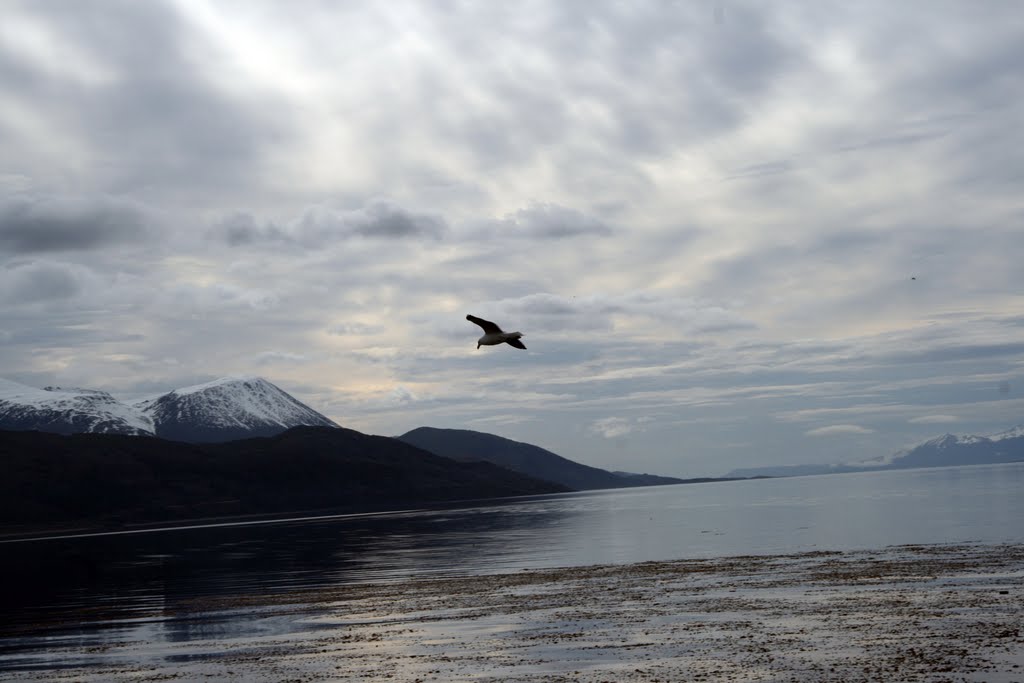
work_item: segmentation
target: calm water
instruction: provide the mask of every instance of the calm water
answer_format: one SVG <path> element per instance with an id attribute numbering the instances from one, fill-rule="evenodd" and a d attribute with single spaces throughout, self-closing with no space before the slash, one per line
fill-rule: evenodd
<path id="1" fill-rule="evenodd" d="M 1024 542 L 1024 463 L 686 485 L 520 498 L 489 504 L 385 514 L 283 521 L 265 524 L 173 529 L 153 532 L 1 543 L 0 634 L 0 671 L 34 667 L 40 661 L 26 655 L 68 638 L 101 643 L 105 637 L 148 639 L 202 637 L 195 620 L 185 629 L 152 626 L 162 620 L 182 624 L 178 608 L 198 596 L 241 596 L 364 581 L 395 581 L 418 577 L 507 572 L 521 569 L 736 555 L 789 553 L 820 549 L 865 549 L 904 544 Z M 272 628 L 247 614 L 235 628 Z"/>

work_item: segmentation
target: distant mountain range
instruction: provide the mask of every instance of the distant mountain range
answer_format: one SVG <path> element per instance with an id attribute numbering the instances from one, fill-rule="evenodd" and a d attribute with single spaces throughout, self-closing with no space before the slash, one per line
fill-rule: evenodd
<path id="1" fill-rule="evenodd" d="M 534 445 L 515 441 L 491 434 L 467 430 L 419 427 L 396 438 L 441 456 L 464 462 L 489 462 L 522 474 L 563 485 L 574 490 L 601 489 L 684 483 L 681 479 L 652 475 L 610 471 L 578 463 Z"/>
<path id="2" fill-rule="evenodd" d="M 0 482 L 0 528 L 16 522 L 46 524 L 102 520 L 126 523 L 200 516 L 271 514 L 325 508 L 351 509 L 441 500 L 752 478 L 1024 461 L 1024 426 L 988 437 L 944 435 L 884 458 L 832 465 L 804 465 L 737 469 L 722 478 L 681 479 L 600 469 L 578 463 L 534 445 L 475 431 L 421 427 L 396 438 L 370 436 L 344 428 L 260 377 L 223 378 L 126 404 L 101 390 L 52 386 L 41 390 L 0 379 L 0 452 L 6 475 Z"/>
<path id="3" fill-rule="evenodd" d="M 680 479 L 602 470 L 577 463 L 532 445 L 478 432 L 421 428 L 398 438 L 370 436 L 341 427 L 261 377 L 224 378 L 128 403 L 100 390 L 51 386 L 39 389 L 0 379 L 0 456 L 5 475 L 0 481 L 0 529 L 77 524 L 94 525 L 133 524 L 236 515 L 271 515 L 323 509 L 354 510 L 442 501 L 684 482 Z"/>
<path id="4" fill-rule="evenodd" d="M 35 430 L 65 434 L 88 432 L 140 435 L 153 434 L 154 430 L 152 419 L 133 407 L 117 400 L 107 392 L 89 389 L 52 387 L 37 389 L 0 378 L 0 429 L 15 430 Z"/>
<path id="5" fill-rule="evenodd" d="M 1019 426 L 992 436 L 960 435 L 946 434 L 885 457 L 849 463 L 794 465 L 747 468 L 734 470 L 727 476 L 744 478 L 757 477 L 780 477 L 885 470 L 1001 463 L 1024 461 L 1024 426 Z"/>
<path id="6" fill-rule="evenodd" d="M 337 424 L 260 377 L 227 377 L 130 403 L 119 402 L 107 392 L 90 389 L 51 387 L 37 389 L 0 379 L 0 430 L 36 430 L 61 434 L 96 433 L 155 436 L 164 439 L 194 443 L 218 443 L 254 437 L 272 436 L 296 426 L 318 426 L 338 428 Z M 533 445 L 511 441 L 494 435 L 464 430 L 448 430 L 425 427 L 407 433 L 398 439 L 441 456 L 465 462 L 479 461 L 492 463 L 518 473 L 577 490 L 681 483 L 685 480 L 653 475 L 609 471 L 577 463 Z"/>
<path id="7" fill-rule="evenodd" d="M 41 390 L 0 379 L 0 430 L 37 430 L 62 434 L 99 433 L 154 436 L 188 442 L 220 442 L 259 436 L 271 436 L 295 426 L 319 426 L 338 427 L 336 423 L 300 402 L 267 380 L 257 377 L 221 378 L 207 383 L 173 390 L 164 394 L 132 403 L 120 402 L 107 392 L 90 389 L 50 387 Z"/>

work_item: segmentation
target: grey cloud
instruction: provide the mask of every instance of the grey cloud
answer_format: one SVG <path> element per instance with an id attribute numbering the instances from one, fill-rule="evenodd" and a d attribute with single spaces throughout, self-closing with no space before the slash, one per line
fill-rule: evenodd
<path id="1" fill-rule="evenodd" d="M 846 152 L 870 149 L 905 146 L 941 138 L 947 135 L 949 131 L 941 130 L 931 131 L 896 133 L 870 139 L 860 142 L 845 144 L 839 147 L 837 151 Z"/>
<path id="2" fill-rule="evenodd" d="M 536 293 L 513 299 L 504 299 L 491 307 L 506 317 L 523 320 L 533 327 L 550 331 L 609 331 L 615 328 L 613 317 L 618 316 L 635 321 L 651 320 L 657 325 L 668 325 L 691 334 L 708 334 L 756 329 L 756 325 L 738 314 L 720 306 L 678 297 L 670 293 L 654 291 L 641 291 L 616 294 L 599 294 L 567 297 L 548 293 Z"/>
<path id="3" fill-rule="evenodd" d="M 145 335 L 95 325 L 99 317 L 95 311 L 80 311 L 69 307 L 63 315 L 54 314 L 51 309 L 45 323 L 40 325 L 37 314 L 27 316 L 26 311 L 33 311 L 32 306 L 4 311 L 4 325 L 10 346 L 0 347 L 0 353 L 14 351 L 8 359 L 0 359 L 0 365 L 15 363 L 17 358 L 24 357 L 27 348 L 36 351 L 57 348 L 74 348 L 92 345 L 100 348 L 111 343 L 144 341 Z M 90 354 L 83 354 L 86 363 L 94 363 L 97 359 Z"/>
<path id="4" fill-rule="evenodd" d="M 939 11 L 907 11 L 904 6 L 880 4 L 874 5 L 849 5 L 841 9 L 849 43 L 856 46 L 861 67 L 876 76 L 870 110 L 835 129 L 844 140 L 835 140 L 835 149 L 873 154 L 893 153 L 911 144 L 915 153 L 939 152 L 952 186 L 960 190 L 971 179 L 976 191 L 978 180 L 1009 180 L 1021 170 L 1020 145 L 1006 144 L 1007 133 L 1020 117 L 1020 99 L 1016 95 L 1024 85 L 1020 65 L 1024 57 L 1019 23 L 1003 12 L 1014 12 L 1012 3 L 967 4 L 945 3 Z M 908 35 L 918 36 L 918 40 L 906 41 Z"/>
<path id="5" fill-rule="evenodd" d="M 923 310 L 938 310 L 951 301 L 971 301 L 973 293 L 983 289 L 1014 290 L 1024 283 L 1024 271 L 1013 266 L 1013 261 L 997 255 L 1013 253 L 1024 247 L 1024 237 L 1019 232 L 972 225 L 970 217 L 956 217 L 963 225 L 948 224 L 937 210 L 924 206 L 913 219 L 882 223 L 876 212 L 855 210 L 830 216 L 831 225 L 808 227 L 771 226 L 763 239 L 753 240 L 749 246 L 715 263 L 701 289 L 707 296 L 744 298 L 751 306 L 767 293 L 792 287 L 792 305 L 774 305 L 777 314 L 791 320 L 828 322 L 834 315 L 920 315 Z M 784 239 L 772 240 L 775 233 L 787 235 Z"/>
<path id="6" fill-rule="evenodd" d="M 384 201 L 374 201 L 364 208 L 351 211 L 344 211 L 325 206 L 311 207 L 291 226 L 291 233 L 305 246 L 317 246 L 354 237 L 390 239 L 422 238 L 441 239 L 447 230 L 447 225 L 443 219 L 435 215 L 411 212 L 395 204 Z"/>
<path id="7" fill-rule="evenodd" d="M 0 249 L 20 253 L 31 253 L 105 248 L 113 245 L 139 243 L 152 238 L 151 222 L 142 208 L 137 203 L 105 197 L 31 197 L 16 196 L 0 200 Z"/>
<path id="8" fill-rule="evenodd" d="M 21 75 L 0 97 L 28 98 L 56 133 L 75 136 L 90 157 L 92 179 L 120 192 L 158 194 L 195 203 L 257 179 L 264 150 L 270 142 L 279 142 L 289 132 L 277 107 L 256 105 L 227 92 L 209 79 L 209 64 L 219 57 L 218 46 L 202 42 L 184 21 L 172 3 L 113 0 L 104 4 L 101 21 L 97 20 L 98 8 L 88 3 L 67 2 L 23 3 L 22 12 L 39 23 L 74 54 L 80 54 L 107 74 L 99 84 L 68 81 L 64 64 L 40 62 L 37 56 L 9 52 L 0 62 Z"/>
<path id="9" fill-rule="evenodd" d="M 513 326 L 528 334 L 539 332 L 608 332 L 614 327 L 607 311 L 602 306 L 580 300 L 547 293 L 536 293 L 513 299 L 504 300 L 493 305 L 494 315 L 509 322 L 499 324 Z"/>
<path id="10" fill-rule="evenodd" d="M 671 292 L 642 291 L 608 297 L 605 306 L 608 311 L 630 316 L 641 316 L 653 319 L 658 323 L 672 326 L 679 330 L 686 330 L 692 333 L 709 333 L 745 329 L 755 329 L 756 325 L 739 314 L 717 304 L 678 296 Z"/>
<path id="11" fill-rule="evenodd" d="M 263 366 L 272 365 L 283 363 L 294 364 L 299 364 L 307 362 L 308 358 L 301 354 L 285 351 L 266 351 L 256 354 L 253 358 L 253 362 L 257 365 Z"/>
<path id="12" fill-rule="evenodd" d="M 677 4 L 646 12 L 630 12 L 630 17 L 618 16 L 611 33 L 619 43 L 613 64 L 624 65 L 619 82 L 625 84 L 640 79 L 657 84 L 649 99 L 638 101 L 630 96 L 630 90 L 623 89 L 623 96 L 609 101 L 626 103 L 612 105 L 619 123 L 619 135 L 624 147 L 632 151 L 661 154 L 669 144 L 705 140 L 733 129 L 742 124 L 788 68 L 798 63 L 795 51 L 772 23 L 773 15 L 760 5 L 737 5 L 729 8 L 729 22 L 715 23 L 708 7 L 699 3 Z"/>
<path id="13" fill-rule="evenodd" d="M 288 242 L 292 241 L 291 237 L 275 224 L 269 223 L 260 224 L 252 214 L 238 212 L 226 217 L 211 228 L 210 235 L 223 241 L 233 247 L 251 245 L 264 242 Z"/>
<path id="14" fill-rule="evenodd" d="M 510 312 L 524 312 L 539 315 L 565 315 L 582 313 L 582 308 L 571 303 L 566 298 L 546 293 L 539 293 L 524 297 L 506 307 Z"/>
<path id="15" fill-rule="evenodd" d="M 734 312 L 718 307 L 711 306 L 700 309 L 692 324 L 693 331 L 697 333 L 714 334 L 730 332 L 751 331 L 756 330 L 758 326 L 752 321 L 746 319 Z"/>
<path id="16" fill-rule="evenodd" d="M 441 240 L 447 232 L 447 224 L 441 216 L 411 211 L 391 202 L 375 199 L 362 208 L 351 210 L 340 209 L 325 205 L 312 206 L 305 209 L 299 217 L 283 227 L 271 221 L 261 222 L 249 212 L 236 212 L 222 219 L 210 228 L 208 235 L 233 247 L 257 246 L 262 244 L 279 245 L 293 245 L 313 249 L 356 238 L 383 241 L 417 239 Z"/>
<path id="17" fill-rule="evenodd" d="M 207 316 L 229 314 L 234 317 L 257 313 L 263 317 L 272 311 L 280 309 L 281 299 L 277 292 L 262 288 L 273 283 L 262 283 L 252 286 L 246 286 L 224 281 L 218 281 L 205 285 L 183 280 L 162 288 L 154 294 L 153 307 L 158 310 L 160 315 L 202 319 Z"/>
<path id="18" fill-rule="evenodd" d="M 1005 343 L 963 343 L 938 346 L 931 348 L 922 348 L 906 351 L 896 351 L 884 354 L 880 357 L 888 362 L 896 364 L 913 363 L 923 363 L 932 364 L 1002 358 L 1011 359 L 1024 356 L 1024 342 L 1009 342 Z"/>
<path id="19" fill-rule="evenodd" d="M 222 375 L 199 373 L 194 373 L 185 370 L 171 376 L 158 376 L 154 374 L 147 376 L 134 376 L 123 387 L 117 397 L 129 400 L 137 400 L 148 397 L 154 397 L 166 393 L 175 389 L 202 384 L 218 379 Z"/>
<path id="20" fill-rule="evenodd" d="M 438 216 L 421 213 L 412 213 L 390 202 L 378 201 L 372 203 L 367 207 L 348 216 L 348 220 L 354 233 L 366 237 L 396 238 L 417 237 L 441 238 L 447 230 L 446 222 Z"/>
<path id="21" fill-rule="evenodd" d="M 9 304 L 33 303 L 72 298 L 82 290 L 82 269 L 66 264 L 43 262 L 28 262 L 8 266 L 0 271 L 0 291 L 4 292 L 3 298 Z"/>
<path id="22" fill-rule="evenodd" d="M 788 173 L 796 169 L 796 164 L 790 160 L 780 160 L 749 165 L 735 169 L 732 173 L 727 176 L 728 180 L 742 179 L 779 174 Z"/>
<path id="23" fill-rule="evenodd" d="M 479 239 L 506 239 L 555 240 L 579 237 L 606 237 L 613 234 L 613 230 L 602 221 L 577 210 L 549 203 L 536 203 L 496 220 L 478 222 L 472 226 L 474 235 Z"/>
<path id="24" fill-rule="evenodd" d="M 370 325 L 359 323 L 342 323 L 329 327 L 327 332 L 334 335 L 345 336 L 349 335 L 358 336 L 378 334 L 386 330 L 382 325 Z"/>
<path id="25" fill-rule="evenodd" d="M 755 3 L 747 5 L 736 5 L 730 9 L 731 20 L 726 27 L 699 31 L 701 54 L 696 71 L 702 72 L 711 91 L 719 93 L 719 99 L 726 100 L 729 95 L 747 100 L 770 91 L 775 84 L 777 76 L 798 62 L 798 54 L 773 22 L 779 16 L 764 6 Z"/>
<path id="26" fill-rule="evenodd" d="M 396 404 L 403 404 L 413 402 L 418 400 L 417 396 L 406 387 L 401 385 L 392 388 L 389 394 L 389 401 Z"/>
<path id="27" fill-rule="evenodd" d="M 1019 23 L 994 21 L 991 5 L 953 5 L 947 6 L 947 12 L 930 16 L 915 12 L 903 14 L 900 20 L 886 31 L 872 36 L 870 47 L 873 53 L 895 65 L 906 98 L 915 104 L 933 111 L 938 103 L 957 111 L 965 101 L 983 107 L 1012 101 L 1024 80 L 1019 67 L 1024 57 L 1024 49 L 1021 45 Z M 905 53 L 902 60 L 890 59 L 898 48 L 890 43 L 883 43 L 886 37 L 893 38 L 895 33 L 910 31 L 929 38 L 916 44 L 917 52 Z M 921 30 L 937 20 L 956 22 L 958 42 L 942 41 L 939 31 L 926 33 Z M 968 40 L 974 49 L 964 51 L 960 46 Z M 921 60 L 921 52 L 925 52 L 926 60 Z"/>
<path id="28" fill-rule="evenodd" d="M 513 218 L 517 235 L 524 235 L 533 238 L 561 238 L 585 235 L 594 236 L 608 236 L 613 232 L 607 225 L 578 211 L 550 204 L 538 204 L 518 211 Z"/>
<path id="29" fill-rule="evenodd" d="M 464 104 L 429 108 L 429 126 L 457 149 L 468 152 L 480 173 L 490 174 L 539 160 L 558 171 L 560 182 L 570 185 L 583 173 L 594 177 L 595 169 L 615 178 L 644 177 L 637 156 L 661 158 L 668 150 L 723 134 L 742 124 L 771 91 L 778 77 L 798 61 L 787 37 L 773 25 L 770 13 L 753 4 L 735 8 L 727 25 L 715 25 L 710 9 L 698 3 L 682 4 L 652 3 L 624 6 L 612 2 L 541 4 L 525 12 L 520 7 L 506 10 L 513 17 L 492 9 L 460 11 L 457 21 L 439 22 L 440 40 L 457 44 L 462 67 L 457 82 L 429 62 L 420 66 L 418 100 Z M 460 28 L 475 20 L 502 30 L 466 35 Z"/>

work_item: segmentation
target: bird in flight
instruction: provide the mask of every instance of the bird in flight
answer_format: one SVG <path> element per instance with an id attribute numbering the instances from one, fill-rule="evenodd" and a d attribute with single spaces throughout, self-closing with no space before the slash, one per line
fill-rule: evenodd
<path id="1" fill-rule="evenodd" d="M 502 343 L 506 343 L 517 348 L 525 350 L 527 347 L 519 340 L 523 335 L 519 332 L 503 332 L 499 326 L 492 322 L 477 317 L 470 314 L 466 316 L 466 319 L 481 327 L 485 334 L 478 339 L 477 350 L 482 345 L 497 345 Z"/>

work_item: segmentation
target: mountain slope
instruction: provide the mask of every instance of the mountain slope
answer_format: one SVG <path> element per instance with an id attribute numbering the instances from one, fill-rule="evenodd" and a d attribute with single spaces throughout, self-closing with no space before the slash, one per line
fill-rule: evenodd
<path id="1" fill-rule="evenodd" d="M 466 430 L 420 427 L 396 438 L 438 455 L 465 462 L 486 461 L 535 478 L 557 483 L 575 490 L 618 488 L 642 485 L 681 483 L 678 479 L 648 475 L 620 475 L 602 469 L 580 464 L 534 445 L 510 440 L 496 435 Z"/>
<path id="2" fill-rule="evenodd" d="M 364 434 L 339 427 L 297 427 L 275 436 L 221 443 L 191 444 L 150 437 L 103 434 L 60 435 L 38 432 L 0 431 L 0 457 L 6 475 L 0 479 L 0 519 L 5 531 L 50 526 L 154 523 L 211 516 L 268 515 L 330 509 L 343 510 L 383 509 L 432 502 L 560 492 L 566 488 L 520 475 L 487 463 L 460 463 L 428 453 L 395 439 Z"/>
<path id="3" fill-rule="evenodd" d="M 944 434 L 892 455 L 874 459 L 849 463 L 763 467 L 739 469 L 730 472 L 728 476 L 748 477 L 753 476 L 792 476 L 930 467 L 957 466 L 981 464 L 994 464 L 1024 461 L 1024 426 L 1019 426 L 1004 432 L 990 436 Z"/>
<path id="4" fill-rule="evenodd" d="M 106 392 L 91 389 L 48 387 L 43 390 L 0 379 L 0 429 L 42 431 L 63 434 L 96 432 L 155 436 L 189 442 L 214 442 L 277 434 L 296 425 L 338 427 L 333 421 L 297 400 L 270 382 L 258 377 L 220 378 L 208 383 L 173 390 L 165 394 L 132 404 L 122 403 Z"/>
<path id="5" fill-rule="evenodd" d="M 258 377 L 224 378 L 203 384 L 177 389 L 157 397 L 136 403 L 134 407 L 151 419 L 157 437 L 188 442 L 220 442 L 252 437 L 271 436 L 294 426 L 313 426 L 338 427 L 336 423 L 300 402 L 270 382 Z"/>
<path id="6" fill-rule="evenodd" d="M 0 378 L 0 429 L 13 430 L 34 430 L 65 434 L 88 432 L 138 435 L 153 434 L 153 421 L 140 410 L 122 403 L 106 392 L 90 389 L 51 387 L 37 389 Z"/>
<path id="7" fill-rule="evenodd" d="M 908 468 L 1003 463 L 1024 460 L 1024 435 L 1014 436 L 1012 431 L 991 437 L 946 434 L 899 453 L 894 456 L 887 468 Z"/>

